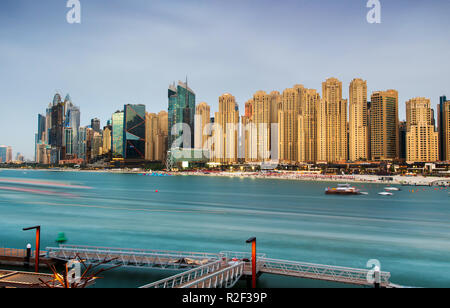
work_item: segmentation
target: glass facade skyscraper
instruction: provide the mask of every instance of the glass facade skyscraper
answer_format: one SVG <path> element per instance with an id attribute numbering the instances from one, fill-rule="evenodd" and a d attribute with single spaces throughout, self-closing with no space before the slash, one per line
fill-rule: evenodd
<path id="1" fill-rule="evenodd" d="M 115 158 L 124 158 L 124 145 L 123 141 L 124 131 L 124 112 L 122 111 L 118 111 L 112 115 L 112 157 Z"/>
<path id="2" fill-rule="evenodd" d="M 44 136 L 45 132 L 46 122 L 46 117 L 40 114 L 38 116 L 38 125 L 37 140 L 39 141 L 43 141 Z"/>
<path id="3" fill-rule="evenodd" d="M 168 145 L 171 149 L 175 140 L 182 135 L 182 129 L 178 130 L 175 134 L 172 134 L 172 127 L 177 124 L 183 123 L 188 125 L 190 129 L 190 144 L 185 144 L 182 142 L 175 147 L 186 148 L 190 148 L 194 147 L 194 133 L 195 103 L 195 94 L 187 85 L 187 84 L 180 81 L 176 87 L 174 84 L 169 87 L 168 92 L 168 98 L 169 102 L 168 111 Z"/>
<path id="4" fill-rule="evenodd" d="M 5 163 L 7 160 L 7 147 L 5 146 L 0 146 L 0 163 Z"/>
<path id="5" fill-rule="evenodd" d="M 124 158 L 128 160 L 145 160 L 145 120 L 146 118 L 145 105 L 133 105 L 129 104 L 124 106 L 124 121 L 123 140 L 123 144 Z"/>
<path id="6" fill-rule="evenodd" d="M 100 133 L 100 120 L 101 119 L 95 118 L 91 120 L 91 128 L 96 132 Z"/>

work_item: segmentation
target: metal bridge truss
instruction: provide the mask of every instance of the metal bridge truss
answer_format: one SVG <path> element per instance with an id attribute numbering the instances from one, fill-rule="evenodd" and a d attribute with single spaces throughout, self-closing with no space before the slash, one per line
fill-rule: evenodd
<path id="1" fill-rule="evenodd" d="M 162 280 L 140 287 L 141 288 L 176 288 L 188 282 L 217 271 L 221 268 L 223 262 L 219 260 L 212 263 L 201 266 L 190 270 Z"/>
<path id="2" fill-rule="evenodd" d="M 245 264 L 242 262 L 238 262 L 222 269 L 218 271 L 205 276 L 187 283 L 179 288 L 232 288 L 240 279 L 244 273 L 244 268 Z"/>
<path id="3" fill-rule="evenodd" d="M 260 272 L 274 274 L 290 276 L 301 278 L 313 279 L 357 285 L 373 286 L 375 281 L 375 272 L 368 270 L 324 265 L 305 263 L 265 258 L 260 261 L 264 264 L 260 268 Z M 390 272 L 379 272 L 380 282 L 380 286 L 385 287 L 390 287 Z"/>
<path id="4" fill-rule="evenodd" d="M 229 264 L 220 260 L 213 263 L 202 266 L 156 282 L 140 287 L 143 288 L 232 288 L 240 279 L 244 272 L 244 262 L 233 262 Z"/>
<path id="5" fill-rule="evenodd" d="M 123 249 L 102 247 L 76 246 L 63 245 L 57 248 L 51 247 L 47 248 L 47 257 L 55 259 L 65 261 L 73 260 L 79 257 L 87 264 L 96 264 L 105 260 L 111 261 L 106 265 L 111 266 L 119 265 L 123 267 L 141 267 L 173 270 L 190 269 L 216 261 L 221 257 L 217 254 L 190 252 L 183 252 L 156 250 L 128 249 Z"/>

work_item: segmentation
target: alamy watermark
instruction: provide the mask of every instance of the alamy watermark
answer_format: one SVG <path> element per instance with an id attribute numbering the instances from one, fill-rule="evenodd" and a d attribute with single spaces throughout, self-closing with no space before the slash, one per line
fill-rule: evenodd
<path id="1" fill-rule="evenodd" d="M 71 9 L 67 12 L 66 19 L 69 24 L 79 23 L 78 24 L 82 23 L 81 22 L 81 4 L 79 0 L 68 0 L 66 6 L 66 7 Z"/>
<path id="2" fill-rule="evenodd" d="M 380 24 L 381 22 L 381 4 L 379 0 L 368 0 L 367 4 L 367 8 L 371 8 L 366 17 L 368 23 L 372 24 L 377 23 L 375 24 Z"/>

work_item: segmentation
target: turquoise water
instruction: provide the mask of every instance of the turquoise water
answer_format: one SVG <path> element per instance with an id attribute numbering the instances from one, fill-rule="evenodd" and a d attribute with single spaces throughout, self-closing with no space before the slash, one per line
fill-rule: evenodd
<path id="1" fill-rule="evenodd" d="M 93 189 L 47 188 L 42 189 L 74 194 L 74 197 L 50 196 L 0 190 L 0 247 L 23 248 L 34 240 L 34 232 L 23 232 L 22 227 L 42 225 L 42 247 L 53 246 L 59 232 L 64 232 L 69 240 L 67 244 L 206 252 L 235 251 L 249 251 L 250 247 L 244 241 L 254 235 L 258 241 L 258 251 L 274 258 L 360 268 L 365 268 L 368 259 L 379 259 L 383 271 L 391 272 L 391 282 L 404 285 L 426 287 L 450 287 L 450 201 L 447 190 L 437 191 L 429 187 L 412 194 L 407 186 L 390 198 L 377 195 L 385 185 L 364 184 L 363 190 L 370 193 L 366 196 L 326 196 L 323 189 L 336 184 L 281 180 L 183 176 L 171 177 L 152 177 L 137 175 L 70 172 L 23 171 L 1 170 L 0 178 L 18 178 L 56 181 L 89 187 Z M 135 287 L 166 277 L 172 273 L 150 270 L 120 269 L 109 273 L 96 286 Z M 327 283 L 263 275 L 258 284 L 263 287 L 298 287 L 337 286 Z"/>

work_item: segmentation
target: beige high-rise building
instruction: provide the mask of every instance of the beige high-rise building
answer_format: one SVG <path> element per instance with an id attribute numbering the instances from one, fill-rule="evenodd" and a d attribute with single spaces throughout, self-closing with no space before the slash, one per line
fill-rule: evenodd
<path id="1" fill-rule="evenodd" d="M 242 129 L 242 139 L 243 145 L 244 155 L 243 155 L 245 162 L 249 163 L 250 162 L 257 162 L 257 131 L 256 126 L 254 123 L 253 117 L 254 105 L 254 101 L 255 100 L 251 99 L 245 103 L 245 115 L 241 117 Z"/>
<path id="2" fill-rule="evenodd" d="M 257 154 L 257 161 L 261 161 L 259 162 L 270 160 L 270 156 L 271 126 L 272 101 L 270 95 L 263 91 L 259 91 L 254 94 L 253 99 L 254 108 L 253 115 L 253 122 L 256 127 L 257 133 L 257 142 L 256 146 Z"/>
<path id="3" fill-rule="evenodd" d="M 394 160 L 399 158 L 399 137 L 398 98 L 398 92 L 395 90 L 389 90 L 385 91 L 374 92 L 371 96 L 370 125 L 371 151 L 371 156 L 372 160 Z"/>
<path id="4" fill-rule="evenodd" d="M 365 160 L 369 160 L 369 120 L 368 115 L 367 92 L 367 82 L 360 79 L 355 79 L 350 83 L 349 92 L 349 159 L 352 161 Z"/>
<path id="5" fill-rule="evenodd" d="M 93 159 L 101 155 L 102 154 L 102 150 L 103 142 L 102 133 L 101 133 L 94 131 L 93 130 L 93 134 L 91 146 L 91 158 Z"/>
<path id="6" fill-rule="evenodd" d="M 334 162 L 345 161 L 347 160 L 347 101 L 342 98 L 342 82 L 335 78 L 328 78 L 322 85 L 322 99 L 317 109 L 317 138 L 318 142 L 317 159 L 320 161 Z"/>
<path id="7" fill-rule="evenodd" d="M 152 113 L 146 112 L 146 118 L 145 127 L 146 131 L 145 136 L 145 159 L 148 161 L 156 161 L 155 156 L 155 144 L 158 127 L 158 118 L 156 114 Z"/>
<path id="8" fill-rule="evenodd" d="M 422 97 L 418 98 L 414 98 L 406 102 L 406 115 L 407 121 L 406 125 L 407 129 L 406 136 L 406 160 L 409 162 L 434 162 L 439 160 L 439 135 L 435 128 L 433 112 L 431 108 L 430 100 Z"/>
<path id="9" fill-rule="evenodd" d="M 235 100 L 235 97 L 228 93 L 219 97 L 219 112 L 215 113 L 214 136 L 214 160 L 217 162 L 229 164 L 238 162 L 238 140 L 239 118 L 239 110 Z"/>
<path id="10" fill-rule="evenodd" d="M 443 104 L 442 108 L 442 114 L 439 116 L 442 117 L 442 121 L 441 120 L 438 122 L 442 122 L 442 126 L 438 129 L 442 130 L 442 136 L 443 136 L 441 141 L 443 149 L 443 155 L 442 160 L 445 161 L 450 161 L 450 101 L 446 101 L 441 103 Z"/>
<path id="11" fill-rule="evenodd" d="M 196 106 L 195 125 L 195 136 L 194 141 L 196 149 L 209 149 L 209 145 L 208 143 L 211 135 L 209 130 L 208 132 L 208 127 L 210 123 L 210 106 L 204 102 L 202 102 Z"/>
<path id="12" fill-rule="evenodd" d="M 155 157 L 156 161 L 165 161 L 167 156 L 168 146 L 168 112 L 166 111 L 162 111 L 158 113 L 158 131 L 157 133 L 156 140 Z"/>
<path id="13" fill-rule="evenodd" d="M 152 113 L 146 113 L 146 132 L 145 155 L 145 159 L 149 161 L 164 161 L 166 157 L 167 153 L 168 124 L 168 114 L 166 111 L 162 111 L 158 114 Z"/>
<path id="14" fill-rule="evenodd" d="M 301 99 L 300 112 L 298 116 L 298 162 L 315 162 L 317 159 L 317 151 L 318 147 L 317 138 L 317 109 L 320 102 L 320 96 L 315 89 L 306 89 L 304 92 L 304 98 Z"/>
<path id="15" fill-rule="evenodd" d="M 102 150 L 102 154 L 106 154 L 110 152 L 111 150 L 111 129 L 107 127 L 105 127 L 103 131 L 103 139 Z"/>
<path id="16" fill-rule="evenodd" d="M 270 99 L 271 113 L 271 123 L 279 123 L 278 118 L 278 112 L 281 108 L 282 110 L 282 104 L 283 98 L 281 94 L 277 91 L 272 91 L 269 95 Z"/>
<path id="17" fill-rule="evenodd" d="M 301 100 L 304 95 L 305 89 L 303 85 L 295 85 L 294 87 L 283 91 L 281 107 L 278 111 L 278 137 L 279 146 L 278 151 L 278 156 L 281 163 L 294 164 L 298 162 L 298 117 L 300 113 Z"/>

